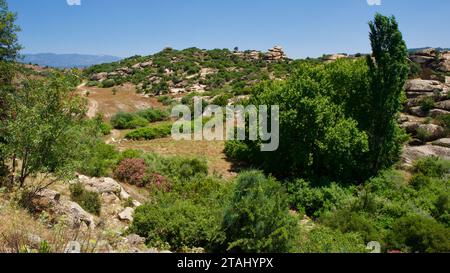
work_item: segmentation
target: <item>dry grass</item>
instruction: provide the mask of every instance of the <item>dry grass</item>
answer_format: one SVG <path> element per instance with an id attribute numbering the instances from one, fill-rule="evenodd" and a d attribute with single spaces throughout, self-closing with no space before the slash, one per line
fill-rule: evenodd
<path id="1" fill-rule="evenodd" d="M 132 149 L 141 150 L 145 152 L 152 152 L 157 154 L 170 156 L 201 157 L 207 160 L 211 175 L 212 174 L 217 174 L 226 179 L 235 177 L 236 173 L 233 169 L 233 164 L 227 160 L 226 156 L 224 153 L 225 141 L 192 141 L 186 140 L 176 141 L 170 137 L 167 138 L 157 139 L 149 141 L 123 141 L 113 144 L 121 151 L 128 149 Z M 119 134 L 116 130 L 115 134 L 116 140 L 122 139 L 127 132 L 122 130 Z"/>
<path id="2" fill-rule="evenodd" d="M 97 240 L 91 240 L 99 236 L 95 232 L 87 229 L 70 229 L 61 224 L 50 227 L 46 225 L 45 215 L 41 215 L 41 218 L 35 219 L 25 210 L 19 208 L 15 208 L 9 205 L 2 205 L 0 208 L 0 239 L 0 253 L 13 253 L 38 252 L 43 250 L 42 244 L 48 244 L 49 248 L 45 250 L 47 252 L 60 253 L 64 252 L 68 242 L 73 241 L 77 241 L 80 243 L 82 252 L 85 253 L 95 252 Z"/>
<path id="3" fill-rule="evenodd" d="M 104 88 L 80 86 L 78 89 L 79 93 L 88 98 L 89 106 L 88 116 L 93 117 L 98 113 L 103 113 L 108 119 L 118 112 L 133 112 L 151 107 L 163 107 L 163 105 L 157 101 L 157 99 L 153 97 L 147 97 L 136 93 L 136 89 L 134 85 L 129 84 L 125 84 L 122 86 L 118 86 L 111 88 Z M 116 89 L 116 95 L 113 94 L 113 89 Z M 90 95 L 86 95 L 88 91 Z"/>

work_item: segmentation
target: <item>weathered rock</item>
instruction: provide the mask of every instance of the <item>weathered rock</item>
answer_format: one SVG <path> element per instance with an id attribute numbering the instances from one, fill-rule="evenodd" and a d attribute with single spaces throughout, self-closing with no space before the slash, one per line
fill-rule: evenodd
<path id="1" fill-rule="evenodd" d="M 102 73 L 97 73 L 92 75 L 91 78 L 91 80 L 96 81 L 102 81 L 107 79 L 108 75 L 108 73 L 104 72 L 100 72 Z"/>
<path id="2" fill-rule="evenodd" d="M 415 134 L 421 123 L 417 122 L 407 121 L 409 122 L 405 122 L 399 127 L 402 127 L 407 133 L 411 134 Z"/>
<path id="3" fill-rule="evenodd" d="M 414 55 L 423 56 L 435 57 L 437 52 L 435 48 L 427 48 L 414 52 L 413 56 Z"/>
<path id="4" fill-rule="evenodd" d="M 67 216 L 68 223 L 73 227 L 79 227 L 82 223 L 86 224 L 89 228 L 94 229 L 95 225 L 94 217 L 90 214 L 85 211 L 80 205 L 74 202 L 70 201 L 64 201 L 54 208 L 55 212 L 59 215 L 63 215 Z"/>
<path id="5" fill-rule="evenodd" d="M 432 124 L 421 124 L 418 122 L 406 122 L 400 125 L 404 130 L 405 128 L 406 132 L 415 136 L 416 135 L 421 131 L 425 133 L 425 135 L 422 135 L 421 138 L 425 138 L 424 141 L 432 141 L 445 137 L 445 129 L 440 126 Z"/>
<path id="6" fill-rule="evenodd" d="M 141 68 L 141 64 L 139 63 L 135 64 L 131 67 L 134 69 L 140 69 Z"/>
<path id="7" fill-rule="evenodd" d="M 429 112 L 429 115 L 434 118 L 439 117 L 445 115 L 449 115 L 450 113 L 450 111 L 448 111 L 440 109 L 434 109 Z"/>
<path id="8" fill-rule="evenodd" d="M 100 193 L 100 194 L 105 193 L 112 193 L 118 195 L 119 195 L 122 190 L 122 186 L 112 178 L 90 178 L 86 176 L 80 175 L 78 177 L 78 181 L 88 187 L 88 190 L 94 191 Z"/>
<path id="9" fill-rule="evenodd" d="M 153 65 L 153 62 L 152 61 L 148 61 L 148 62 L 141 63 L 140 66 L 143 68 L 149 67 Z"/>
<path id="10" fill-rule="evenodd" d="M 445 137 L 445 129 L 440 126 L 432 124 L 420 124 L 416 132 L 419 132 L 419 130 L 422 130 L 426 132 L 425 142 L 426 141 L 432 141 Z"/>
<path id="11" fill-rule="evenodd" d="M 436 146 L 447 147 L 445 148 L 450 148 L 450 138 L 443 138 L 438 140 L 434 141 L 436 142 L 431 143 Z"/>
<path id="12" fill-rule="evenodd" d="M 416 79 L 412 79 L 414 80 L 408 80 L 405 86 L 405 90 L 408 92 L 439 92 L 443 91 L 444 87 L 443 84 L 438 81 L 428 80 Z"/>
<path id="13" fill-rule="evenodd" d="M 265 57 L 267 60 L 274 61 L 281 60 L 286 58 L 286 56 L 282 47 L 278 46 L 276 46 L 268 50 L 268 52 Z"/>
<path id="14" fill-rule="evenodd" d="M 145 244 L 146 239 L 135 234 L 129 234 L 125 239 L 127 244 L 128 244 L 135 247 Z"/>
<path id="15" fill-rule="evenodd" d="M 424 117 L 428 116 L 428 113 L 424 111 L 423 111 L 421 106 L 417 106 L 415 107 L 411 107 L 409 110 L 410 113 L 415 116 L 420 117 Z"/>
<path id="16" fill-rule="evenodd" d="M 448 85 L 450 85 L 450 76 L 445 76 L 445 83 Z"/>
<path id="17" fill-rule="evenodd" d="M 434 60 L 435 62 L 435 57 L 429 56 L 417 55 L 413 55 L 409 57 L 410 60 L 416 63 L 421 64 L 428 64 L 433 62 Z"/>
<path id="18" fill-rule="evenodd" d="M 424 145 L 426 146 L 410 147 L 405 147 L 402 157 L 402 162 L 408 166 L 412 166 L 413 163 L 420 158 L 434 156 L 440 157 L 446 160 L 450 160 L 450 148 L 443 147 L 432 145 Z"/>
<path id="19" fill-rule="evenodd" d="M 134 209 L 129 207 L 128 207 L 118 215 L 119 220 L 124 221 L 132 222 L 133 220 Z"/>
<path id="20" fill-rule="evenodd" d="M 75 241 L 70 241 L 66 246 L 64 252 L 64 253 L 71 254 L 77 254 L 81 253 L 81 244 L 79 242 Z"/>
<path id="21" fill-rule="evenodd" d="M 348 55 L 344 54 L 332 54 L 324 56 L 324 61 L 328 63 L 333 62 L 339 59 L 348 58 Z"/>
<path id="22" fill-rule="evenodd" d="M 439 102 L 436 104 L 436 108 L 447 111 L 450 111 L 450 100 L 444 100 L 446 101 Z"/>

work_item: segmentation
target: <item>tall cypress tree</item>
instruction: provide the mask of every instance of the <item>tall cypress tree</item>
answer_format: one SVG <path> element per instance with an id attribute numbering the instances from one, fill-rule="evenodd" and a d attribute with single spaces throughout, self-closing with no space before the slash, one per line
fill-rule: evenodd
<path id="1" fill-rule="evenodd" d="M 372 22 L 368 23 L 371 31 L 370 38 L 373 53 L 372 57 L 368 57 L 367 61 L 369 66 L 370 84 L 369 96 L 373 106 L 368 111 L 368 117 L 371 123 L 369 127 L 370 162 L 368 166 L 373 175 L 381 169 L 389 167 L 397 161 L 400 155 L 402 146 L 402 132 L 397 123 L 397 117 L 402 107 L 402 103 L 404 96 L 404 87 L 408 74 L 408 65 L 407 61 L 408 53 L 406 44 L 399 29 L 398 24 L 395 17 L 388 17 L 377 14 Z"/>

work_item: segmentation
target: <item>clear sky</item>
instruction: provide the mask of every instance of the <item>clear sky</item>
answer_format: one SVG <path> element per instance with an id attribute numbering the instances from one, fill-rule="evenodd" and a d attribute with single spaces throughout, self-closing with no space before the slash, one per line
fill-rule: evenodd
<path id="1" fill-rule="evenodd" d="M 137 54 L 142 55 L 152 54 L 168 46 L 179 49 L 195 46 L 201 48 L 233 48 L 266 50 L 275 45 L 282 45 L 290 58 L 316 57 L 326 53 L 346 52 L 350 53 L 369 52 L 368 31 L 367 23 L 376 12 L 397 17 L 409 47 L 418 47 L 433 46 L 450 47 L 450 0 L 444 0 L 8 0 L 11 10 L 18 12 L 18 22 L 23 30 L 20 35 L 20 41 L 25 48 L 24 53 L 41 53 L 45 52 L 60 53 L 103 54 L 125 57 Z M 374 2 L 381 1 L 381 5 L 369 5 L 367 1 Z M 81 1 L 81 5 L 69 5 L 68 2 L 76 3 Z"/>

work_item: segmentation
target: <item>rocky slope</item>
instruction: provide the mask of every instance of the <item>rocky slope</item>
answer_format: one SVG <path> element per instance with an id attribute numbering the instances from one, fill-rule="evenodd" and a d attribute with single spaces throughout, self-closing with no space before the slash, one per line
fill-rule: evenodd
<path id="1" fill-rule="evenodd" d="M 113 63 L 94 66 L 85 71 L 85 75 L 90 81 L 89 85 L 96 85 L 102 87 L 110 87 L 130 82 L 138 86 L 138 90 L 145 93 L 158 95 L 163 94 L 175 94 L 191 92 L 202 92 L 225 88 L 230 92 L 237 93 L 245 92 L 245 88 L 264 79 L 283 78 L 288 74 L 291 68 L 289 60 L 281 47 L 277 46 L 267 52 L 251 51 L 230 51 L 226 49 L 204 50 L 192 48 L 179 51 L 168 48 L 157 54 L 145 57 L 137 56 Z"/>
<path id="2" fill-rule="evenodd" d="M 420 67 L 419 74 L 420 78 L 412 79 L 407 82 L 405 88 L 407 99 L 405 106 L 404 112 L 401 117 L 401 125 L 412 137 L 408 147 L 406 147 L 403 158 L 405 164 L 411 164 L 416 158 L 427 156 L 438 156 L 446 159 L 450 159 L 450 130 L 449 126 L 450 108 L 450 69 L 450 52 L 446 51 L 440 52 L 436 49 L 429 48 L 411 53 L 410 60 Z"/>

